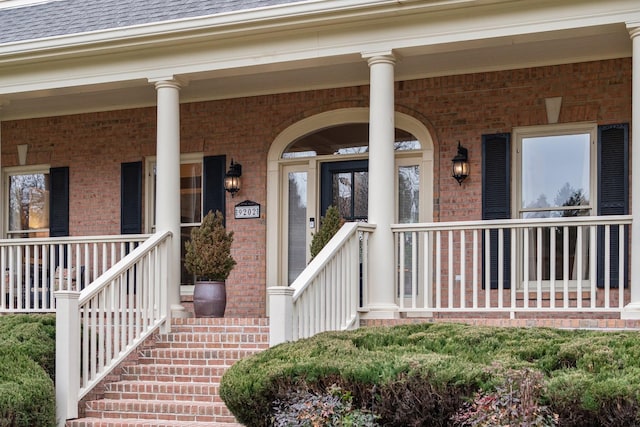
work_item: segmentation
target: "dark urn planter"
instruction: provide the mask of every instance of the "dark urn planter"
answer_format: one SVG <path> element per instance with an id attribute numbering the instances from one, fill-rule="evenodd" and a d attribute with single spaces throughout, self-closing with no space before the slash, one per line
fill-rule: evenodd
<path id="1" fill-rule="evenodd" d="M 193 300 L 195 316 L 198 317 L 224 317 L 225 308 L 226 306 L 226 296 L 225 281 L 196 281 L 194 291 Z"/>

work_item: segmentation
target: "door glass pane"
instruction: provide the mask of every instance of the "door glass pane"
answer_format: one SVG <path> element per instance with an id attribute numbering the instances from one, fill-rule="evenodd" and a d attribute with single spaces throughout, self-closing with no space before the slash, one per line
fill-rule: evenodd
<path id="1" fill-rule="evenodd" d="M 288 268 L 288 283 L 291 284 L 306 267 L 307 239 L 306 223 L 307 219 L 307 172 L 290 172 L 288 175 Z"/>
<path id="2" fill-rule="evenodd" d="M 419 166 L 416 165 L 398 167 L 398 223 L 419 223 Z M 412 260 L 413 248 L 417 243 L 413 238 L 413 233 L 405 233 L 404 238 L 404 265 L 399 268 L 399 274 L 404 274 L 404 296 L 409 297 L 412 293 L 413 264 Z"/>
<path id="3" fill-rule="evenodd" d="M 341 173 L 334 173 L 332 181 L 333 193 L 333 205 L 337 207 L 342 218 L 348 219 L 352 217 L 352 193 L 353 189 L 352 172 L 343 172 Z"/>
<path id="4" fill-rule="evenodd" d="M 414 223 L 419 222 L 419 165 L 413 165 L 411 166 L 402 166 L 398 168 L 398 182 L 399 186 L 398 191 L 398 219 L 399 223 Z"/>
<path id="5" fill-rule="evenodd" d="M 368 172 L 364 171 L 354 172 L 354 186 L 353 190 L 354 200 L 354 213 L 353 215 L 355 220 L 362 220 L 368 218 Z"/>
<path id="6" fill-rule="evenodd" d="M 202 219 L 202 209 L 201 205 L 202 197 L 202 163 L 189 163 L 181 164 L 180 168 L 181 216 L 181 223 L 188 224 L 199 223 Z"/>
<path id="7" fill-rule="evenodd" d="M 45 235 L 49 225 L 49 173 L 33 173 L 35 174 L 14 175 L 9 177 L 9 227 L 8 231 L 15 237 L 26 237 L 33 235 L 33 231 L 38 230 L 45 230 Z"/>
<path id="8" fill-rule="evenodd" d="M 522 209 L 534 209 L 573 206 L 588 206 L 590 198 L 590 134 L 576 134 L 566 135 L 526 138 L 522 138 Z"/>

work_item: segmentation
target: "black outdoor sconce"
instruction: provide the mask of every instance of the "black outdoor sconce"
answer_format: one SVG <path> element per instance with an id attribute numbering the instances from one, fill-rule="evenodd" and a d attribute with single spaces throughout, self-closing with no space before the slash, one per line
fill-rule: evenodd
<path id="1" fill-rule="evenodd" d="M 229 169 L 225 175 L 224 182 L 224 187 L 227 192 L 231 193 L 231 196 L 234 197 L 236 193 L 240 190 L 241 184 L 242 166 L 238 163 L 234 163 L 232 158 Z"/>
<path id="2" fill-rule="evenodd" d="M 458 147 L 456 156 L 452 160 L 452 175 L 455 180 L 461 185 L 464 180 L 468 177 L 469 173 L 468 150 L 462 146 L 458 140 Z"/>

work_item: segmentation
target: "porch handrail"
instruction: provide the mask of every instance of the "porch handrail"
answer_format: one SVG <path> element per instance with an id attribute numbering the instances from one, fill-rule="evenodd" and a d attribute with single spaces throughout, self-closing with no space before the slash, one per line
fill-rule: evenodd
<path id="1" fill-rule="evenodd" d="M 57 333 L 56 338 L 56 385 L 57 417 L 61 427 L 67 419 L 78 417 L 78 402 L 86 395 L 120 363 L 143 341 L 168 320 L 167 285 L 169 268 L 171 231 L 158 232 L 141 244 L 80 292 L 68 288 L 55 292 Z"/>
<path id="2" fill-rule="evenodd" d="M 443 230 L 464 230 L 476 228 L 488 229 L 511 228 L 528 228 L 534 225 L 538 225 L 547 227 L 556 226 L 598 225 L 619 224 L 630 225 L 633 219 L 633 215 L 611 215 L 609 216 L 589 216 L 550 218 L 513 219 L 493 220 L 463 221 L 420 223 L 413 223 L 393 224 L 391 227 L 392 231 L 416 231 Z"/>
<path id="3" fill-rule="evenodd" d="M 0 312 L 55 312 L 54 290 L 63 289 L 81 289 L 88 285 L 150 236 L 141 234 L 133 235 L 36 238 L 0 239 L 0 270 L 2 277 L 0 284 Z"/>
<path id="4" fill-rule="evenodd" d="M 618 313 L 624 308 L 628 261 L 630 215 L 594 216 L 470 221 L 406 224 L 394 224 L 391 228 L 395 235 L 397 276 L 395 281 L 400 312 L 420 312 L 424 315 L 437 312 L 461 313 L 480 312 L 508 312 L 512 318 L 519 312 L 601 312 Z"/>
<path id="5" fill-rule="evenodd" d="M 374 224 L 347 222 L 341 228 L 300 274 L 289 287 L 269 287 L 270 303 L 270 312 L 271 346 L 279 343 L 308 337 L 324 331 L 350 329 L 358 326 L 360 298 L 367 298 L 360 294 L 360 279 L 365 283 L 368 269 L 368 236 L 376 229 Z"/>

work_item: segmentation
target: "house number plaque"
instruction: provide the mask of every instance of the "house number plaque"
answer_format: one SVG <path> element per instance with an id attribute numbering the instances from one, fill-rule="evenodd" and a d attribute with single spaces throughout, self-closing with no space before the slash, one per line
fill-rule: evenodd
<path id="1" fill-rule="evenodd" d="M 249 200 L 245 200 L 235 206 L 235 219 L 241 219 L 260 218 L 260 204 Z"/>

